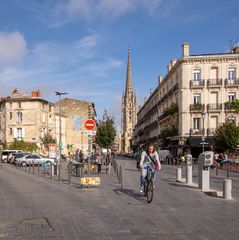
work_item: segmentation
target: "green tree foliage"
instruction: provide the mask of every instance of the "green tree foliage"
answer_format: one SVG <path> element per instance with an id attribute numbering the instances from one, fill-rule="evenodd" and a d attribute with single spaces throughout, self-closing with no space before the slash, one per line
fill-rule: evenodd
<path id="1" fill-rule="evenodd" d="M 226 122 L 222 124 L 216 129 L 215 133 L 215 137 L 216 147 L 221 150 L 224 151 L 232 151 L 236 149 L 239 143 L 239 127 L 232 121 L 226 121 Z"/>
<path id="2" fill-rule="evenodd" d="M 47 150 L 49 153 L 49 144 L 56 143 L 56 141 L 52 136 L 50 133 L 45 134 L 42 138 L 41 136 L 40 139 L 42 142 L 44 146 Z"/>
<path id="3" fill-rule="evenodd" d="M 25 152 L 36 152 L 38 149 L 38 145 L 37 147 L 36 143 L 25 142 L 24 140 L 20 140 L 20 141 L 15 139 L 13 143 L 7 147 L 8 149 L 13 150 L 21 150 Z"/>
<path id="4" fill-rule="evenodd" d="M 237 99 L 234 100 L 228 103 L 229 105 L 229 109 L 233 109 L 234 110 L 238 113 L 239 113 L 239 100 Z"/>
<path id="5" fill-rule="evenodd" d="M 116 134 L 116 129 L 114 125 L 114 117 L 109 115 L 107 112 L 105 110 L 102 120 L 100 120 L 98 125 L 95 139 L 96 144 L 97 144 L 102 148 L 107 148 L 107 149 L 113 145 Z"/>

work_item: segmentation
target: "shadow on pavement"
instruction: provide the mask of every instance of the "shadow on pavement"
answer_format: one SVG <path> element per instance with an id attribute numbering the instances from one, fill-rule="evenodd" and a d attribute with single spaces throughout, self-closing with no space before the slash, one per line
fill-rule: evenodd
<path id="1" fill-rule="evenodd" d="M 169 183 L 169 185 L 179 187 L 186 188 L 197 189 L 197 187 L 188 185 L 186 185 L 183 183 Z"/>
<path id="2" fill-rule="evenodd" d="M 139 172 L 138 170 L 134 169 L 129 169 L 125 168 L 124 170 L 128 171 Z"/>
<path id="3" fill-rule="evenodd" d="M 144 196 L 143 195 L 139 193 L 134 190 L 130 189 L 126 189 L 116 188 L 118 189 L 113 189 L 114 192 L 119 195 L 121 193 L 126 195 L 136 200 L 141 202 L 145 202 Z"/>

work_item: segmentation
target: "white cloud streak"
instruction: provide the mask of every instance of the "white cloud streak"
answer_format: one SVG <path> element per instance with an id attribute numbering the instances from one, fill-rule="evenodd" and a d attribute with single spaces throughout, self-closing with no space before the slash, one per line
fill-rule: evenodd
<path id="1" fill-rule="evenodd" d="M 19 62 L 24 59 L 24 58 L 27 54 L 28 50 L 27 49 L 27 45 L 24 37 L 21 33 L 17 32 L 8 33 L 4 32 L 0 33 L 0 63 L 4 64 L 8 63 L 12 63 Z"/>

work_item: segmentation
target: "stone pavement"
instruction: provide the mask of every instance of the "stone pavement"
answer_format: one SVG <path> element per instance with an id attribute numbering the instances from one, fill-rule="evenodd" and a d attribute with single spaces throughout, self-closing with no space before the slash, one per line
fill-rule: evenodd
<path id="1" fill-rule="evenodd" d="M 144 197 L 138 191 L 138 183 L 139 173 L 135 168 L 135 161 L 129 160 L 119 160 L 124 165 L 125 189 L 121 190 L 114 173 L 110 176 L 101 174 L 102 184 L 99 188 L 83 189 L 79 188 L 78 179 L 74 178 L 71 185 L 22 172 L 9 165 L 0 165 L 0 239 L 93 239 L 168 239 L 185 239 L 203 240 L 208 239 L 238 239 L 239 207 L 239 200 L 228 201 L 207 196 L 196 190 L 176 184 L 175 178 L 166 167 L 157 178 L 156 194 L 151 205 L 147 204 Z"/>

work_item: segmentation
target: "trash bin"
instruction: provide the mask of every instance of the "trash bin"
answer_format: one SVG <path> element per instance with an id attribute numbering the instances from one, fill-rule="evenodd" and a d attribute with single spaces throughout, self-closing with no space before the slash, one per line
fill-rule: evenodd
<path id="1" fill-rule="evenodd" d="M 53 175 L 57 175 L 57 164 L 53 164 L 55 165 L 52 165 L 53 169 Z"/>
<path id="2" fill-rule="evenodd" d="M 76 163 L 74 164 L 76 168 L 76 177 L 83 177 L 84 164 L 80 163 Z"/>

